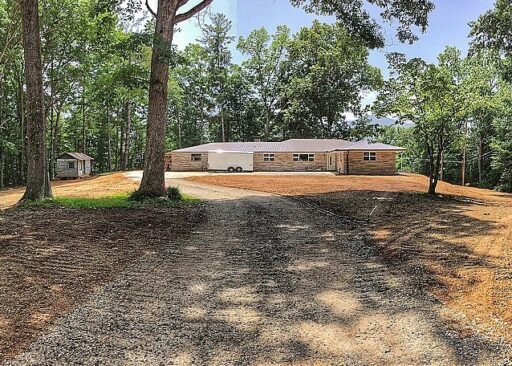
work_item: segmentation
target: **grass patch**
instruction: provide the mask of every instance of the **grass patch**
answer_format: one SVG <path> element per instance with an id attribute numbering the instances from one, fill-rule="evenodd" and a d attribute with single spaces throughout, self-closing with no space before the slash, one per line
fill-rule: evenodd
<path id="1" fill-rule="evenodd" d="M 80 198 L 58 197 L 48 200 L 33 202 L 25 202 L 21 207 L 65 207 L 81 209 L 82 208 L 94 208 L 98 209 L 109 208 L 133 208 L 156 207 L 170 207 L 175 206 L 181 203 L 197 203 L 201 200 L 184 194 L 181 200 L 175 200 L 149 199 L 141 201 L 136 201 L 130 200 L 130 194 L 125 194 L 120 194 L 107 197 L 95 198 Z"/>

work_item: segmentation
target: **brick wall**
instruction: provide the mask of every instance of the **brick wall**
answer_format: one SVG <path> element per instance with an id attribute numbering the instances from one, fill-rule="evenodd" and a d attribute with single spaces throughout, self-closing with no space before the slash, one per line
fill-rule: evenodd
<path id="1" fill-rule="evenodd" d="M 202 153 L 201 155 L 202 157 L 200 161 L 191 161 L 191 153 L 172 152 L 172 153 L 166 155 L 166 168 L 170 163 L 171 171 L 202 171 L 207 170 L 208 166 L 208 153 Z"/>
<path id="2" fill-rule="evenodd" d="M 254 153 L 254 171 L 320 171 L 325 171 L 327 167 L 327 153 L 315 153 L 315 161 L 299 162 L 293 160 L 293 153 L 274 153 L 275 160 L 272 162 L 265 162 L 263 157 L 264 153 Z"/>
<path id="3" fill-rule="evenodd" d="M 396 152 L 376 152 L 376 161 L 363 161 L 364 151 L 350 151 L 346 156 L 347 158 L 349 174 L 352 175 L 392 175 L 397 173 L 396 164 Z"/>
<path id="4" fill-rule="evenodd" d="M 352 151 L 350 152 L 340 152 L 336 154 L 336 169 L 339 174 L 346 174 L 348 169 L 349 174 L 356 175 L 392 175 L 397 173 L 396 164 L 396 152 L 376 152 L 376 161 L 363 161 L 363 151 Z M 327 153 L 315 153 L 315 161 L 309 162 L 299 162 L 293 161 L 293 153 L 274 153 L 274 162 L 267 162 L 263 161 L 263 153 L 254 153 L 254 171 L 325 171 L 327 168 Z M 166 169 L 169 165 L 172 171 L 204 171 L 208 169 L 208 154 L 203 152 L 201 161 L 191 161 L 191 153 L 183 153 L 174 152 L 166 154 Z"/>

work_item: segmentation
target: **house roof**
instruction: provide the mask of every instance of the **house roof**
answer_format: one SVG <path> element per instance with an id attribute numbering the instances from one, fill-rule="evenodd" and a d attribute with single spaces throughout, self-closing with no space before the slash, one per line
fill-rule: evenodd
<path id="1" fill-rule="evenodd" d="M 85 154 L 77 152 L 67 152 L 59 156 L 59 158 L 62 158 L 67 155 L 70 156 L 75 159 L 80 160 L 93 160 L 95 159 Z"/>
<path id="2" fill-rule="evenodd" d="M 370 143 L 364 140 L 357 142 L 353 142 L 340 139 L 290 139 L 282 142 L 226 142 L 210 143 L 181 149 L 175 150 L 175 152 L 196 153 L 204 153 L 215 150 L 229 151 L 250 152 L 320 152 L 362 150 L 385 151 L 402 151 L 406 149 L 380 143 Z"/>

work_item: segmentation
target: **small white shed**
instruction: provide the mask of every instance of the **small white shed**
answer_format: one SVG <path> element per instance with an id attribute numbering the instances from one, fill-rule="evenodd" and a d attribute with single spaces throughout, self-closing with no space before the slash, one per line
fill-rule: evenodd
<path id="1" fill-rule="evenodd" d="M 70 152 L 60 155 L 57 159 L 57 168 L 56 170 L 57 178 L 65 179 L 68 178 L 78 178 L 87 177 L 92 175 L 92 170 L 93 158 L 85 154 L 76 152 Z"/>

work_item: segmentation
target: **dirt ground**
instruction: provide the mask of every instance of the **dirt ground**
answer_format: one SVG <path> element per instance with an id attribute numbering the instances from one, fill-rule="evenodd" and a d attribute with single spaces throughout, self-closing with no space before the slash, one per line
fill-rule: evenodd
<path id="1" fill-rule="evenodd" d="M 188 212 L 181 213 L 193 226 L 192 232 L 177 236 L 165 227 L 183 223 L 172 214 L 140 212 L 139 220 L 124 213 L 118 217 L 107 216 L 95 236 L 106 239 L 109 226 L 116 228 L 114 248 L 102 248 L 93 259 L 102 263 L 116 260 L 116 247 L 141 248 L 145 253 L 127 265 L 120 265 L 113 275 L 58 317 L 19 354 L 5 362 L 7 366 L 88 364 L 95 365 L 304 365 L 494 365 L 504 361 L 508 350 L 503 344 L 476 333 L 461 334 L 453 319 L 454 314 L 439 303 L 403 268 L 388 265 L 378 250 L 366 240 L 360 224 L 340 216 L 329 215 L 308 202 L 258 192 L 238 190 L 170 179 L 169 184 L 180 185 L 185 193 L 201 190 L 206 201 L 201 205 L 201 215 Z M 70 237 L 80 246 L 91 247 L 79 235 L 65 232 L 61 241 L 48 241 L 46 250 L 53 252 L 54 273 L 62 272 L 71 283 L 80 270 L 65 264 L 69 255 L 59 250 Z M 35 247 L 18 239 L 2 257 L 17 258 L 16 246 Z M 70 263 L 81 257 L 85 268 L 90 251 L 71 256 Z M 31 230 L 46 232 L 35 220 L 27 223 Z M 37 262 L 27 267 L 43 272 L 45 263 Z M 45 212 L 37 214 L 65 219 L 68 215 L 58 216 Z M 97 210 L 89 220 L 95 222 L 102 212 Z M 117 221 L 124 221 L 126 227 L 120 231 Z M 33 249 L 26 249 L 29 258 L 34 258 Z M 37 303 L 36 310 L 47 306 Z M 420 273 L 417 277 L 424 279 L 429 277 Z M 30 238 L 30 231 L 21 236 Z M 9 308 L 16 309 L 12 301 Z"/>
<path id="2" fill-rule="evenodd" d="M 129 193 L 135 190 L 138 186 L 137 182 L 126 178 L 122 172 L 113 174 L 78 180 L 73 180 L 53 181 L 52 186 L 54 195 L 60 197 L 76 197 L 93 198 L 106 197 L 121 193 Z M 0 191 L 0 210 L 10 207 L 17 203 L 24 193 L 24 187 Z"/>
<path id="3" fill-rule="evenodd" d="M 431 198 L 424 194 L 429 180 L 419 175 L 405 175 L 385 177 L 353 176 L 314 177 L 302 176 L 248 176 L 208 176 L 187 178 L 191 181 L 282 194 L 311 203 L 356 223 L 366 225 L 367 240 L 379 250 L 382 260 L 391 267 L 403 270 L 418 282 L 418 287 L 425 287 L 441 301 L 456 313 L 461 324 L 470 324 L 473 329 L 488 334 L 497 339 L 505 339 L 512 343 L 512 195 L 474 188 L 455 186 L 440 181 L 438 192 L 445 197 Z"/>
<path id="4" fill-rule="evenodd" d="M 510 253 L 504 233 L 510 222 L 510 197 L 477 189 L 471 198 L 463 195 L 433 199 L 414 190 L 423 188 L 420 177 L 410 176 L 377 178 L 337 179 L 339 177 L 294 177 L 219 176 L 196 178 L 224 184 L 243 184 L 237 178 L 277 190 L 287 188 L 288 197 L 201 183 L 194 180 L 170 179 L 166 183 L 179 186 L 185 194 L 199 193 L 206 202 L 169 209 L 107 209 L 19 208 L 0 211 L 0 364 L 8 366 L 90 364 L 129 365 L 421 365 L 493 365 L 506 363 L 510 347 L 499 338 L 510 328 L 506 316 L 510 308 L 510 264 L 502 259 Z M 74 184 L 83 196 L 130 190 L 138 184 L 115 175 L 68 185 L 68 194 L 75 194 Z M 474 237 L 487 244 L 473 242 Z"/>
<path id="5" fill-rule="evenodd" d="M 73 209 L 59 208 L 13 209 L 0 212 L 0 363 L 22 350 L 52 323 L 55 318 L 61 316 L 77 306 L 104 284 L 109 282 L 142 257 L 151 255 L 163 246 L 175 241 L 189 233 L 192 227 L 186 217 L 191 215 L 201 222 L 202 216 L 199 207 L 183 206 L 170 209 Z"/>

